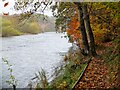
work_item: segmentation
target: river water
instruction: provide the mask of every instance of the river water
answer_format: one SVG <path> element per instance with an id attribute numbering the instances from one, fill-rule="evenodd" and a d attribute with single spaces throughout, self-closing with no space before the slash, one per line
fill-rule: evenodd
<path id="1" fill-rule="evenodd" d="M 6 38 L 2 38 L 2 57 L 8 60 L 11 65 L 12 63 L 13 74 L 18 81 L 18 83 L 17 87 L 19 88 L 23 88 L 27 86 L 30 81 L 30 79 L 34 77 L 37 72 L 41 70 L 42 67 L 45 71 L 46 71 L 48 75 L 51 75 L 53 71 L 53 67 L 56 67 L 61 61 L 62 63 L 63 58 L 61 54 L 62 54 L 66 53 L 69 49 L 70 46 L 71 48 L 71 43 L 68 43 L 68 39 L 64 38 L 61 37 L 65 35 L 64 34 L 52 32 L 45 32 L 47 33 L 43 33 L 36 35 L 26 35 L 10 37 Z M 4 88 L 9 87 L 7 83 L 6 82 L 9 78 L 9 73 L 7 65 L 3 62 L 2 63 L 2 88 Z"/>

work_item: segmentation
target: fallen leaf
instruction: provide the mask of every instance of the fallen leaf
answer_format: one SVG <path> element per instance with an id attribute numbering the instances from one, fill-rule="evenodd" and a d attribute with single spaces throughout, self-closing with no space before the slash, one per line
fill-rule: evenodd
<path id="1" fill-rule="evenodd" d="M 10 3 L 8 2 L 4 4 L 4 8 L 5 7 Z"/>

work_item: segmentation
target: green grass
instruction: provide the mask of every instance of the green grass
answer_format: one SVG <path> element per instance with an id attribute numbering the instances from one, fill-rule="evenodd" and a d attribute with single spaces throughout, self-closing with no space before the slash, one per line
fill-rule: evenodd
<path id="1" fill-rule="evenodd" d="M 85 67 L 85 64 L 80 64 L 82 65 L 75 68 L 77 69 L 71 68 L 68 67 L 70 66 L 66 66 L 63 71 L 63 74 L 62 74 L 54 79 L 54 81 L 52 82 L 50 87 L 53 88 L 64 88 L 69 89 L 67 88 L 72 88 L 72 87 L 77 80 L 80 75 Z M 70 65 L 69 63 L 68 65 Z"/>

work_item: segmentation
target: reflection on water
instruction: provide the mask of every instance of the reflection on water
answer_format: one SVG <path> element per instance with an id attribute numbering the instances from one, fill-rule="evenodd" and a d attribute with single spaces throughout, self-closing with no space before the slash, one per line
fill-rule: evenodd
<path id="1" fill-rule="evenodd" d="M 71 45 L 66 38 L 62 38 L 60 37 L 64 35 L 63 34 L 59 34 L 54 32 L 46 32 L 48 33 L 44 33 L 36 35 L 28 35 L 18 36 L 7 38 L 3 38 L 2 41 L 2 57 L 3 57 L 9 61 L 13 66 L 12 65 L 13 71 L 13 73 L 15 77 L 18 81 L 18 87 L 26 87 L 31 78 L 33 78 L 34 77 L 36 72 L 41 70 L 40 69 L 42 68 L 50 74 L 52 73 L 52 67 L 57 65 L 62 59 L 62 55 L 59 54 L 62 53 L 66 53 Z M 5 81 L 9 78 L 9 73 L 5 64 L 3 64 L 2 67 L 2 87 L 8 87 L 8 86 Z"/>

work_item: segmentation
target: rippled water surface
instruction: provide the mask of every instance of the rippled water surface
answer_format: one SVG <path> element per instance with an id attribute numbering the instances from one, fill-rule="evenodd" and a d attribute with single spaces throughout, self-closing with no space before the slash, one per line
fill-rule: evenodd
<path id="1" fill-rule="evenodd" d="M 2 57 L 3 57 L 9 61 L 13 66 L 12 65 L 13 71 L 13 73 L 15 77 L 18 81 L 18 87 L 26 87 L 30 81 L 30 79 L 34 77 L 36 72 L 41 70 L 40 69 L 42 68 L 50 74 L 52 73 L 52 67 L 55 66 L 60 62 L 62 62 L 62 57 L 60 54 L 60 53 L 64 53 L 68 51 L 68 50 L 71 45 L 66 38 L 62 38 L 60 37 L 65 35 L 63 34 L 52 32 L 46 32 L 48 33 L 44 33 L 36 35 L 29 35 L 17 36 L 6 38 L 2 38 Z M 8 68 L 3 62 L 2 64 L 2 86 L 3 88 L 8 87 L 8 84 L 4 81 L 8 80 L 9 76 Z"/>

